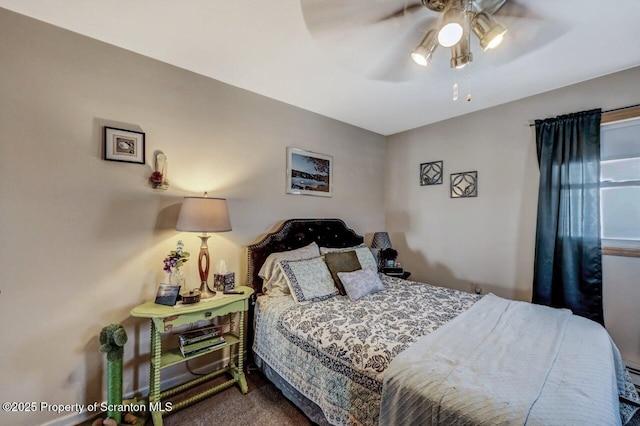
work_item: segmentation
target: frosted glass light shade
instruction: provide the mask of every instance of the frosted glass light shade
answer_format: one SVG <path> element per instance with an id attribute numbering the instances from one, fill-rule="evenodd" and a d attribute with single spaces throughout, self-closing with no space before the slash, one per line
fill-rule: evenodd
<path id="1" fill-rule="evenodd" d="M 442 17 L 441 29 L 438 33 L 438 42 L 444 47 L 451 47 L 458 43 L 462 37 L 464 32 L 463 24 L 466 16 L 460 0 L 454 0 L 450 1 Z"/>
<path id="2" fill-rule="evenodd" d="M 196 197 L 185 197 L 181 206 L 179 215 L 176 226 L 176 230 L 180 231 L 197 232 L 223 232 L 232 230 L 230 220 L 226 199 L 220 198 Z"/>
<path id="3" fill-rule="evenodd" d="M 458 22 L 453 22 L 448 24 L 444 25 L 438 34 L 438 42 L 444 47 L 449 47 L 453 46 L 459 42 L 462 37 L 463 33 L 463 28 Z"/>

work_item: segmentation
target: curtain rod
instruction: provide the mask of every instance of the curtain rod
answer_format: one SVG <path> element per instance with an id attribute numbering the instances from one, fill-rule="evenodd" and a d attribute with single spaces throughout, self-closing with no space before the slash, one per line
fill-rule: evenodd
<path id="1" fill-rule="evenodd" d="M 614 112 L 627 109 L 638 107 L 640 107 L 640 104 L 636 104 L 634 105 L 633 105 L 622 107 L 612 109 L 604 111 L 602 111 L 603 114 L 606 113 Z M 528 125 L 530 127 L 535 126 L 535 123 L 532 123 Z"/>

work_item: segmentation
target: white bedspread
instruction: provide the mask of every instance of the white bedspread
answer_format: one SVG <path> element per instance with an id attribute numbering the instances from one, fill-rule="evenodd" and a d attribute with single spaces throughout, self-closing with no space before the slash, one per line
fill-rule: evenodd
<path id="1" fill-rule="evenodd" d="M 621 423 L 619 411 L 618 394 L 624 392 L 623 368 L 619 354 L 605 330 L 594 322 L 572 315 L 570 311 L 511 301 L 488 294 L 467 311 L 434 332 L 420 339 L 392 361 L 385 375 L 379 425 L 505 425 L 509 424 L 548 425 L 616 425 Z"/>

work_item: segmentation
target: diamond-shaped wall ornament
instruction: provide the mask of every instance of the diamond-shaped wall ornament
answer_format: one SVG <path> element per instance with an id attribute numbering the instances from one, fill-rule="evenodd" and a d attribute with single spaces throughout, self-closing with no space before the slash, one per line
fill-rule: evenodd
<path id="1" fill-rule="evenodd" d="M 451 183 L 451 198 L 462 198 L 477 197 L 477 171 L 470 171 L 468 172 L 454 173 L 450 175 Z"/>
<path id="2" fill-rule="evenodd" d="M 443 178 L 442 174 L 443 168 L 443 161 L 437 161 L 433 162 L 424 163 L 420 164 L 420 186 L 430 185 L 443 184 Z"/>

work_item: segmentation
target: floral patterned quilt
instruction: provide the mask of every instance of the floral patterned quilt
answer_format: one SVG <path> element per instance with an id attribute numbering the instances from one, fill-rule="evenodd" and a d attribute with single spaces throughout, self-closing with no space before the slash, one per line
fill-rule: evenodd
<path id="1" fill-rule="evenodd" d="M 304 305 L 296 304 L 291 296 L 271 297 L 259 297 L 256 312 L 256 334 L 253 351 L 300 392 L 321 407 L 329 423 L 341 425 L 352 424 L 377 425 L 385 370 L 393 358 L 421 337 L 435 330 L 472 306 L 480 296 L 441 287 L 382 276 L 386 289 L 353 302 L 346 296 L 337 296 L 327 300 Z"/>

